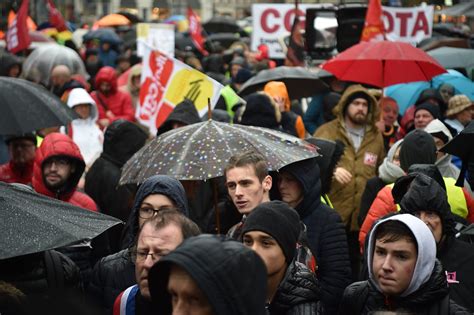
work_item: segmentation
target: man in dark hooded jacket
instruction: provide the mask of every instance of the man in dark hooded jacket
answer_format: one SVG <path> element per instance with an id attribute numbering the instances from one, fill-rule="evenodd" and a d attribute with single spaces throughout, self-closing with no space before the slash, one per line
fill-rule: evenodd
<path id="1" fill-rule="evenodd" d="M 199 114 L 193 102 L 185 98 L 181 103 L 177 104 L 176 106 L 163 123 L 158 129 L 157 136 L 158 136 L 170 130 L 185 126 L 196 123 L 201 122 Z"/>
<path id="2" fill-rule="evenodd" d="M 152 301 L 158 314 L 188 314 L 192 310 L 204 315 L 265 315 L 266 281 L 267 277 L 265 265 L 257 254 L 237 241 L 227 240 L 222 237 L 207 235 L 188 238 L 175 250 L 161 259 L 151 269 L 149 275 L 149 284 Z"/>
<path id="3" fill-rule="evenodd" d="M 344 289 L 351 281 L 351 271 L 345 229 L 339 214 L 321 201 L 321 192 L 320 172 L 316 159 L 308 159 L 283 167 L 279 172 L 278 188 L 281 195 L 281 199 L 296 209 L 307 229 L 306 234 L 310 249 L 315 256 L 318 268 L 317 272 L 321 287 L 321 300 L 324 314 L 335 314 Z"/>
<path id="4" fill-rule="evenodd" d="M 22 68 L 22 60 L 15 55 L 7 52 L 4 52 L 0 54 L 0 76 L 11 77 L 12 77 L 16 78 L 20 76 Z"/>
<path id="5" fill-rule="evenodd" d="M 151 196 L 164 196 L 166 201 L 171 204 L 187 217 L 188 215 L 188 205 L 184 189 L 180 182 L 173 178 L 162 175 L 156 175 L 147 179 L 138 189 L 133 207 L 123 233 L 122 246 L 123 250 L 115 254 L 103 258 L 94 266 L 89 292 L 106 310 L 111 310 L 116 297 L 121 292 L 132 285 L 136 284 L 135 273 L 135 266 L 131 258 L 129 249 L 133 246 L 140 226 L 145 221 L 140 214 L 142 208 L 150 209 L 153 211 L 160 208 L 165 205 L 160 199 L 160 202 L 145 200 Z"/>
<path id="6" fill-rule="evenodd" d="M 474 301 L 473 297 L 474 287 L 474 274 L 471 269 L 474 263 L 474 245 L 465 242 L 460 240 L 455 237 L 455 221 L 449 205 L 447 199 L 446 191 L 433 179 L 420 173 L 413 173 L 398 180 L 392 191 L 396 202 L 400 203 L 401 209 L 400 213 L 407 213 L 412 214 L 420 218 L 430 229 L 434 235 L 437 247 L 437 257 L 441 262 L 446 274 L 450 291 L 450 297 L 458 304 L 474 312 Z"/>
<path id="7" fill-rule="evenodd" d="M 123 221 L 126 221 L 130 213 L 136 189 L 136 185 L 118 185 L 121 174 L 121 168 L 145 143 L 148 135 L 136 125 L 126 120 L 116 120 L 107 128 L 104 136 L 103 151 L 100 156 L 93 164 L 86 175 L 85 190 L 88 195 L 97 203 L 101 212 L 115 217 Z M 116 253 L 120 248 L 120 238 L 122 231 L 122 226 L 118 226 L 109 231 L 109 236 L 111 248 Z"/>

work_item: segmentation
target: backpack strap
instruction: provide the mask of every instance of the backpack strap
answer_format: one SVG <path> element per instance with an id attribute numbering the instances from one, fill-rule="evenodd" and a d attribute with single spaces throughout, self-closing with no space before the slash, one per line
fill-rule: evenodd
<path id="1" fill-rule="evenodd" d="M 61 260 L 59 254 L 53 250 L 49 250 L 44 252 L 44 259 L 46 268 L 46 272 L 48 284 L 50 288 L 64 288 L 64 272 L 62 266 Z"/>

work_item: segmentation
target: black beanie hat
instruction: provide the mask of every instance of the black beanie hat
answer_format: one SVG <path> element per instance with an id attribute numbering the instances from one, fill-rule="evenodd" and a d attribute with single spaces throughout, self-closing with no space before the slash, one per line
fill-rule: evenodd
<path id="1" fill-rule="evenodd" d="M 299 215 L 295 210 L 282 201 L 275 200 L 273 201 L 263 203 L 256 207 L 247 217 L 243 225 L 241 235 L 242 239 L 246 232 L 255 231 L 260 231 L 268 234 L 274 238 L 281 248 L 285 256 L 286 262 L 289 264 L 294 258 L 301 228 Z"/>
<path id="2" fill-rule="evenodd" d="M 410 166 L 414 164 L 434 164 L 436 161 L 436 153 L 437 149 L 433 137 L 425 131 L 418 129 L 413 130 L 413 131 L 406 135 L 400 149 L 400 165 L 403 170 L 407 172 Z"/>
<path id="3" fill-rule="evenodd" d="M 434 118 L 435 119 L 440 119 L 440 111 L 439 106 L 435 105 L 431 103 L 426 102 L 415 106 L 415 110 L 414 115 L 416 115 L 416 112 L 420 110 L 421 109 L 427 110 Z"/>
<path id="4" fill-rule="evenodd" d="M 369 113 L 371 109 L 370 107 L 372 102 L 373 101 L 371 97 L 367 92 L 359 91 L 354 93 L 349 96 L 348 96 L 344 109 L 344 113 L 348 106 L 348 105 L 352 103 L 355 99 L 360 98 L 364 99 L 367 101 L 369 108 Z"/>

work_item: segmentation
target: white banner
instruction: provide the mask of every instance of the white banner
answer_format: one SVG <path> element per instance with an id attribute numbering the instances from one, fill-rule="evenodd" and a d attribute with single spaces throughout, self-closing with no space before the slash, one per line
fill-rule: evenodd
<path id="1" fill-rule="evenodd" d="M 383 19 L 386 32 L 386 39 L 392 41 L 400 41 L 415 44 L 426 38 L 430 38 L 432 35 L 434 8 L 432 5 L 428 6 L 423 6 L 406 8 L 394 7 L 382 7 L 383 11 Z"/>
<path id="2" fill-rule="evenodd" d="M 291 31 L 292 24 L 296 13 L 300 16 L 300 20 L 304 27 L 306 11 L 309 8 L 321 8 L 321 4 L 299 4 L 297 13 L 294 4 L 275 4 L 252 4 L 253 29 L 251 45 L 251 49 L 255 51 L 260 44 L 266 44 L 269 48 L 269 54 L 270 58 L 285 58 L 285 54 L 279 40 Z M 421 6 L 419 7 L 404 8 L 396 7 L 383 7 L 383 16 L 385 27 L 388 32 L 387 39 L 413 43 L 416 43 L 425 38 L 431 37 L 432 31 L 434 9 L 433 6 Z M 334 26 L 334 19 L 327 18 L 328 27 Z M 323 24 L 320 28 L 325 28 Z"/>
<path id="3" fill-rule="evenodd" d="M 160 50 L 166 53 L 171 56 L 174 56 L 175 42 L 175 36 L 174 25 L 167 24 L 153 23 L 137 23 L 137 55 L 143 58 L 145 49 L 145 43 L 154 49 Z"/>
<path id="4" fill-rule="evenodd" d="M 149 127 L 151 133 L 156 134 L 157 128 L 161 125 L 176 106 L 186 98 L 193 102 L 200 116 L 204 115 L 208 109 L 208 98 L 210 98 L 211 108 L 217 103 L 222 85 L 211 78 L 163 52 L 157 50 L 153 50 L 144 44 L 144 52 L 139 101 L 136 112 L 137 119 L 143 124 Z"/>

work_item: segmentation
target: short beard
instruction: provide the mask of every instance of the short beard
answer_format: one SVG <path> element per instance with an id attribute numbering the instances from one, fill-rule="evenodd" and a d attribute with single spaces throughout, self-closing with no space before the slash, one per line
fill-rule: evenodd
<path id="1" fill-rule="evenodd" d="M 46 179 L 44 179 L 44 183 L 46 187 L 50 190 L 55 192 L 60 190 L 65 186 L 67 179 L 65 180 L 63 179 L 58 182 L 54 184 L 50 184 Z"/>
<path id="2" fill-rule="evenodd" d="M 355 116 L 347 115 L 347 118 L 355 125 L 362 126 L 366 124 L 367 122 L 367 116 L 359 115 L 356 114 Z M 361 118 L 362 117 L 364 118 Z"/>

